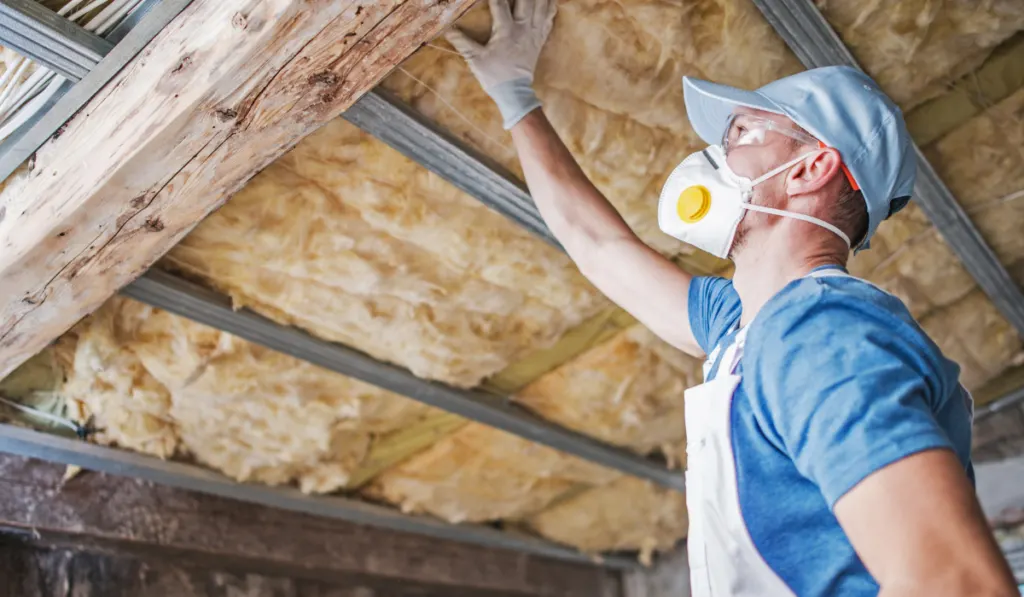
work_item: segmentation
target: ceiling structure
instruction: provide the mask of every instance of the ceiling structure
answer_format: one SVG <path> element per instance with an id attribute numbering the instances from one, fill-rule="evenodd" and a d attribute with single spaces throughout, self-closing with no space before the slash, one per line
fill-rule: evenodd
<path id="1" fill-rule="evenodd" d="M 591 288 L 546 234 L 516 177 L 522 176 L 497 112 L 457 55 L 439 39 L 423 46 L 347 114 L 326 124 L 264 169 L 165 255 L 153 272 L 107 303 L 7 381 L 3 390 L 29 397 L 56 392 L 81 422 L 92 416 L 101 432 L 87 461 L 98 469 L 123 450 L 201 465 L 243 482 L 296 487 L 308 494 L 339 492 L 455 523 L 495 523 L 513 533 L 463 525 L 481 541 L 515 541 L 524 532 L 589 552 L 636 551 L 647 561 L 654 551 L 671 549 L 687 532 L 680 469 L 686 464 L 681 391 L 699 381 L 699 363 L 660 342 Z M 887 6 L 832 0 L 817 5 L 863 68 L 901 105 L 923 152 L 968 215 L 931 224 L 925 214 L 956 213 L 910 206 L 881 227 L 871 249 L 854 257 L 850 270 L 901 297 L 944 352 L 961 364 L 964 383 L 979 395 L 1016 377 L 1022 349 L 1014 313 L 1024 247 L 1018 237 L 1024 182 L 1022 82 L 1007 55 L 1019 56 L 1024 13 L 1015 2 L 994 0 L 967 8 L 914 1 Z M 645 241 L 694 273 L 728 273 L 729 266 L 657 232 L 654 198 L 669 170 L 701 144 L 686 122 L 679 78 L 686 74 L 750 88 L 799 70 L 799 34 L 782 39 L 757 9 L 809 10 L 808 3 L 737 0 L 697 0 L 669 3 L 564 0 L 538 72 L 537 87 L 550 118 L 581 164 Z M 195 465 L 168 462 L 174 475 L 126 451 L 121 466 L 163 482 L 192 483 L 203 475 Z M 290 506 L 329 503 L 217 479 L 209 492 L 252 492 Z M 460 24 L 483 35 L 487 10 L 478 6 Z M 45 450 L 44 443 L 5 430 L 0 441 Z M 385 507 L 373 506 L 386 524 L 424 524 L 433 518 L 388 518 Z M 397 132 L 373 111 L 409 118 Z M 986 275 L 964 255 L 987 255 Z M 61 444 L 61 459 L 82 458 L 71 444 Z M 249 310 L 232 313 L 216 293 Z M 553 551 L 552 544 L 533 542 L 529 548 Z M 400 148 L 400 154 L 356 125 Z"/>

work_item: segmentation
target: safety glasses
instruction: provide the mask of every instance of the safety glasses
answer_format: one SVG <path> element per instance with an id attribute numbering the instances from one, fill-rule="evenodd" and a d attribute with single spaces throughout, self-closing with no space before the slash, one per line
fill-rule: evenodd
<path id="1" fill-rule="evenodd" d="M 730 115 L 723 133 L 721 144 L 723 150 L 727 155 L 730 148 L 753 145 L 764 145 L 768 131 L 772 131 L 795 140 L 803 144 L 821 148 L 827 147 L 822 141 L 808 134 L 781 124 L 769 119 L 749 114 L 739 114 L 735 113 Z M 860 190 L 860 187 L 845 164 L 841 164 L 841 168 L 845 176 L 854 190 Z"/>
<path id="2" fill-rule="evenodd" d="M 731 114 L 724 130 L 721 145 L 726 152 L 735 147 L 751 145 L 761 145 L 765 143 L 767 132 L 772 131 L 795 140 L 801 143 L 816 146 L 820 145 L 819 140 L 807 134 L 765 118 L 749 114 Z"/>

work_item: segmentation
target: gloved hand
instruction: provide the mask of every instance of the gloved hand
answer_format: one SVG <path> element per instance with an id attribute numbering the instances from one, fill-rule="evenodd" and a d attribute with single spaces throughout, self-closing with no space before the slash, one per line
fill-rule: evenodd
<path id="1" fill-rule="evenodd" d="M 516 0 L 514 11 L 510 9 L 509 0 L 490 0 L 492 31 L 489 41 L 484 45 L 477 43 L 456 27 L 445 36 L 448 40 L 466 59 L 472 71 L 484 89 L 496 103 L 502 115 L 504 128 L 508 130 L 530 112 L 541 105 L 532 88 L 534 72 L 542 48 L 552 28 L 557 5 L 556 0 Z"/>

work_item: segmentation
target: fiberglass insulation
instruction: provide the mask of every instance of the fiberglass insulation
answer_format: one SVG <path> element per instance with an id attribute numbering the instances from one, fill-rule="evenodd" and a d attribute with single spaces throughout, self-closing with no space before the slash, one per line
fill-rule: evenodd
<path id="1" fill-rule="evenodd" d="M 127 299 L 115 298 L 63 337 L 56 350 L 67 381 L 60 390 L 77 420 L 95 419 L 96 441 L 162 457 L 191 458 L 241 481 L 256 481 L 273 485 L 295 483 L 306 493 L 339 491 L 364 462 L 375 437 L 422 422 L 433 411 L 429 407 L 261 347 L 207 327 Z M 373 499 L 389 501 L 410 512 L 427 512 L 452 522 L 527 518 L 554 504 L 577 520 L 590 515 L 560 502 L 623 478 L 619 473 L 479 424 L 469 423 L 413 457 L 378 476 L 362 493 Z M 538 532 L 587 550 L 601 544 L 637 550 L 670 545 L 682 537 L 686 527 L 665 525 L 663 512 L 671 511 L 681 496 L 637 482 L 618 485 L 591 498 L 603 504 L 613 500 L 629 501 L 634 510 L 626 530 L 610 518 L 575 541 L 572 527 L 562 528 L 549 522 L 539 523 Z"/>
<path id="2" fill-rule="evenodd" d="M 295 482 L 306 492 L 326 492 L 342 488 L 365 457 L 372 437 L 408 425 L 429 414 L 429 407 L 128 299 L 115 298 L 71 331 L 77 340 L 63 393 L 70 403 L 77 406 L 82 421 L 91 415 L 101 432 L 97 440 L 166 458 L 174 455 L 189 456 L 240 481 L 257 481 L 273 485 Z"/>
<path id="3" fill-rule="evenodd" d="M 557 369 L 541 377 L 516 394 L 513 399 L 550 420 L 607 442 L 627 447 L 644 454 L 660 451 L 674 467 L 685 462 L 685 436 L 683 391 L 702 382 L 701 362 L 664 343 L 641 325 L 635 325 Z"/>
<path id="4" fill-rule="evenodd" d="M 231 296 L 236 306 L 248 306 L 282 323 L 302 327 L 321 337 L 353 346 L 379 359 L 403 365 L 419 376 L 468 387 L 531 352 L 554 343 L 564 332 L 607 304 L 562 254 L 350 124 L 336 118 L 262 172 L 170 252 L 163 265 L 199 277 Z"/>
<path id="5" fill-rule="evenodd" d="M 928 148 L 927 153 L 933 164 L 943 172 L 944 179 L 997 255 L 1020 283 L 1024 283 L 1024 90 L 1020 90 L 981 114 L 969 120 Z"/>
<path id="6" fill-rule="evenodd" d="M 749 0 L 701 0 L 666 3 L 562 0 L 552 37 L 541 56 L 535 85 L 548 116 L 583 167 L 641 237 L 664 254 L 678 254 L 684 267 L 697 260 L 692 250 L 656 230 L 656 196 L 667 173 L 683 157 L 702 145 L 686 123 L 680 80 L 686 74 L 750 89 L 799 70 L 799 64 Z M 906 109 L 931 96 L 948 81 L 981 62 L 996 45 L 1024 26 L 1024 11 L 1011 9 L 1011 1 L 937 3 L 918 1 L 895 3 L 828 0 L 821 7 L 864 65 Z M 966 300 L 978 288 L 970 275 L 916 206 L 912 205 L 881 226 L 871 248 L 852 261 L 850 270 L 904 299 L 914 316 L 941 332 L 936 340 L 951 357 L 963 357 L 963 380 L 974 388 L 1002 372 L 1020 348 L 1012 329 L 984 296 Z M 445 43 L 438 41 L 413 55 L 383 83 L 431 117 L 518 173 L 518 164 L 496 109 L 458 56 L 439 48 Z M 483 39 L 490 23 L 482 6 L 464 16 L 460 24 Z M 969 309 L 984 310 L 984 329 L 999 339 L 992 343 L 973 331 L 979 317 Z"/>
<path id="7" fill-rule="evenodd" d="M 688 523 L 685 496 L 681 493 L 658 486 L 651 482 L 629 477 L 622 477 L 608 485 L 584 491 L 560 501 L 527 519 L 528 526 L 544 536 L 563 543 L 570 543 L 587 552 L 593 552 L 640 549 L 642 562 L 649 563 L 651 552 L 669 550 L 688 533 Z"/>
<path id="8" fill-rule="evenodd" d="M 585 171 L 643 240 L 665 254 L 691 253 L 695 250 L 661 233 L 657 228 L 655 204 L 662 183 L 681 159 L 702 145 L 686 122 L 680 82 L 684 73 L 753 88 L 799 69 L 798 63 L 748 0 L 672 2 L 611 2 L 604 0 L 562 0 L 551 37 L 541 55 L 535 85 L 551 121 Z M 496 109 L 477 83 L 460 57 L 438 47 L 424 46 L 383 83 L 423 113 L 464 138 L 518 174 L 519 166 Z M 459 21 L 478 38 L 485 38 L 490 22 L 483 2 Z"/>
<path id="9" fill-rule="evenodd" d="M 1024 13 L 1020 0 L 815 0 L 817 5 L 860 63 L 905 111 L 946 91 L 947 84 L 977 68 L 997 45 L 1024 27 Z"/>
<path id="10" fill-rule="evenodd" d="M 561 496 L 581 486 L 600 486 L 618 478 L 621 474 L 519 437 L 475 423 L 470 423 L 426 450 L 378 476 L 364 491 L 364 495 L 397 504 L 406 512 L 426 512 L 452 522 L 475 522 L 509 518 L 521 518 L 537 512 Z"/>
<path id="11" fill-rule="evenodd" d="M 268 316 L 403 366 L 424 377 L 468 387 L 552 342 L 607 304 L 559 253 L 340 119 L 330 123 L 262 172 L 170 253 L 163 266 L 197 277 Z M 373 436 L 413 424 L 429 412 L 424 406 L 129 301 L 115 299 L 71 333 L 78 338 L 67 392 L 104 430 L 101 440 L 156 455 L 190 457 L 239 479 L 298 484 L 308 492 L 341 488 L 364 456 Z M 686 123 L 679 78 L 686 74 L 752 89 L 801 67 L 749 0 L 646 1 L 564 0 L 538 72 L 537 88 L 550 118 L 584 168 L 646 242 L 685 263 L 692 250 L 657 231 L 657 192 L 671 168 L 701 144 Z M 682 496 L 473 423 L 374 479 L 365 495 L 454 521 L 518 519 L 546 536 L 589 550 L 666 547 L 685 535 Z M 518 400 L 559 423 L 642 452 L 682 445 L 681 389 L 695 382 L 696 366 L 634 327 L 524 388 Z M 1019 12 L 1006 17 L 1008 1 L 935 3 L 828 0 L 822 6 L 867 69 L 907 108 L 934 94 L 941 84 L 982 60 L 993 45 L 1022 26 Z M 921 213 L 913 205 L 882 227 L 872 250 L 857 256 L 850 268 L 903 298 L 948 354 L 962 363 L 970 387 L 997 375 L 1019 349 L 1019 341 Z M 462 63 L 440 39 L 412 57 L 384 83 L 420 110 L 518 173 L 518 165 L 496 110 Z M 479 34 L 487 28 L 483 7 L 462 20 Z M 1006 260 L 1016 249 L 1008 227 L 1004 240 L 992 240 Z M 943 174 L 960 158 L 951 140 L 947 160 L 935 159 Z M 987 140 L 996 160 L 1018 149 Z M 972 189 L 950 181 L 966 205 Z"/>

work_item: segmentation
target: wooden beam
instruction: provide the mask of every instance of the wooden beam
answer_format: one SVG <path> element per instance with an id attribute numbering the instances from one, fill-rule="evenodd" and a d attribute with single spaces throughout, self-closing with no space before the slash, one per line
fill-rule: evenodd
<path id="1" fill-rule="evenodd" d="M 74 117 L 60 136 L 41 148 L 27 170 L 13 176 L 0 194 L 0 269 L 0 376 L 5 375 L 146 269 L 202 219 L 266 165 L 326 121 L 337 116 L 388 73 L 391 68 L 469 8 L 473 0 L 352 0 L 195 0 Z"/>
<path id="2" fill-rule="evenodd" d="M 16 597 L 51 597 L 58 595 L 73 597 L 285 597 L 500 597 L 526 597 L 527 593 L 485 590 L 442 585 L 392 581 L 359 575 L 331 580 L 308 579 L 301 575 L 291 576 L 285 571 L 224 563 L 216 559 L 204 561 L 179 554 L 134 553 L 82 544 L 36 540 L 29 536 L 12 536 L 0 532 L 0 595 Z"/>
<path id="3" fill-rule="evenodd" d="M 595 564 L 595 559 L 571 547 L 560 545 L 533 535 L 506 532 L 485 524 L 452 524 L 430 515 L 406 514 L 392 507 L 337 495 L 308 495 L 291 486 L 273 487 L 258 483 L 242 483 L 194 464 L 166 460 L 118 448 L 104 446 L 8 424 L 0 424 L 0 452 L 132 478 L 194 492 L 356 524 L 429 537 L 435 540 L 460 542 L 488 548 L 508 550 L 578 563 Z M 630 569 L 639 566 L 634 556 L 613 554 L 600 557 L 600 564 L 607 568 Z"/>
<path id="4" fill-rule="evenodd" d="M 327 582 L 349 582 L 359 578 L 368 582 L 415 583 L 449 588 L 449 594 L 466 595 L 453 589 L 457 587 L 485 592 L 546 596 L 611 597 L 618 594 L 620 575 L 598 567 L 557 561 L 519 553 L 432 539 L 230 500 L 99 473 L 85 473 L 63 482 L 64 467 L 9 455 L 0 455 L 0 526 L 21 531 L 51 545 L 81 547 L 194 562 L 222 568 Z"/>

